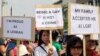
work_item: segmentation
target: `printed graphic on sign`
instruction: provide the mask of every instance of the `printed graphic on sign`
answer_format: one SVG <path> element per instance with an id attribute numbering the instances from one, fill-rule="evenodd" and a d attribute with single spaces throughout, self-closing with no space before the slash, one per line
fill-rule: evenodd
<path id="1" fill-rule="evenodd" d="M 69 13 L 68 18 L 69 24 L 68 22 L 69 26 L 69 32 L 68 30 L 69 34 L 86 34 L 95 33 L 99 33 L 99 8 L 97 7 L 87 5 L 75 4 L 70 4 L 69 7 L 68 11 L 69 11 L 68 15 Z"/>

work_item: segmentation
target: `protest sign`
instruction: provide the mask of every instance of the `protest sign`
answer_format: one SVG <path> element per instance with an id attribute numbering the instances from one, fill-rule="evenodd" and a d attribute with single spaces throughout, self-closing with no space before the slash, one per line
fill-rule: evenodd
<path id="1" fill-rule="evenodd" d="M 40 5 L 36 6 L 35 14 L 36 24 L 36 28 L 39 29 L 46 29 L 44 30 L 49 29 L 51 30 L 52 28 L 53 30 L 56 29 L 63 29 L 63 20 L 62 9 L 60 5 L 43 5 L 39 6 Z"/>
<path id="2" fill-rule="evenodd" d="M 15 38 L 20 39 L 33 40 L 35 34 L 33 33 L 35 33 L 35 29 L 33 28 L 36 28 L 32 26 L 34 26 L 33 20 L 34 22 L 33 18 L 29 17 L 16 17 L 12 16 L 14 17 L 3 17 L 3 26 L 2 24 L 3 28 L 3 37 L 10 38 L 12 38 L 17 39 Z"/>
<path id="3" fill-rule="evenodd" d="M 86 34 L 95 33 L 99 33 L 99 8 L 94 6 L 87 5 L 77 4 L 69 4 L 68 11 L 68 34 Z"/>

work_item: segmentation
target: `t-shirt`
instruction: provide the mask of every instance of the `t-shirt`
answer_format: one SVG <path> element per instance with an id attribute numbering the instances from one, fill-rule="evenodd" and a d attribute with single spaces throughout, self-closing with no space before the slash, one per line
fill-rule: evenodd
<path id="1" fill-rule="evenodd" d="M 92 50 L 91 56 L 97 56 L 98 52 L 94 50 Z"/>
<path id="2" fill-rule="evenodd" d="M 47 54 L 47 50 L 44 44 L 41 45 L 43 47 L 42 49 L 40 46 L 39 46 L 35 48 L 35 51 L 34 51 L 34 56 L 46 56 L 49 55 Z M 58 55 L 55 49 L 55 47 L 52 48 L 54 49 L 54 52 L 52 56 L 58 56 Z M 43 48 L 45 48 L 43 49 Z M 44 49 L 45 49 L 45 50 Z M 46 50 L 46 51 L 45 51 Z"/>
<path id="3" fill-rule="evenodd" d="M 52 43 L 54 47 L 55 47 L 57 52 L 61 51 L 61 49 L 62 49 L 60 44 L 57 42 L 52 41 L 54 42 Z"/>

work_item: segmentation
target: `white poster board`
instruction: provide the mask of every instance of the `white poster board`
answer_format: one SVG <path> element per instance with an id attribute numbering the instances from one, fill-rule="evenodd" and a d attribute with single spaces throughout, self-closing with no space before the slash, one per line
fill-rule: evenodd
<path id="1" fill-rule="evenodd" d="M 99 40 L 99 34 L 90 34 L 92 35 L 91 38 L 93 40 Z"/>
<path id="2" fill-rule="evenodd" d="M 91 36 L 91 38 L 89 39 L 94 40 L 99 40 L 99 34 L 90 34 Z M 78 36 L 82 39 L 83 39 L 83 35 L 75 35 Z"/>
<path id="3" fill-rule="evenodd" d="M 1 24 L 2 12 L 2 0 L 0 0 L 0 27 L 1 29 Z"/>
<path id="4" fill-rule="evenodd" d="M 37 6 L 35 12 L 36 26 L 37 29 L 63 29 L 63 18 L 61 5 L 40 5 L 42 6 Z"/>
<path id="5" fill-rule="evenodd" d="M 99 8 L 94 6 L 85 5 L 79 4 L 69 4 L 68 11 L 68 34 L 88 34 L 95 33 L 99 33 Z"/>
<path id="6" fill-rule="evenodd" d="M 32 18 L 31 17 L 3 17 L 3 37 L 6 37 L 6 38 L 13 38 L 16 39 L 17 38 L 17 39 L 26 39 L 26 40 L 31 40 L 33 37 L 34 33 L 31 33 L 36 31 L 32 29 L 32 26 L 34 26 L 34 25 L 32 25 Z M 34 28 L 34 27 L 33 28 Z"/>

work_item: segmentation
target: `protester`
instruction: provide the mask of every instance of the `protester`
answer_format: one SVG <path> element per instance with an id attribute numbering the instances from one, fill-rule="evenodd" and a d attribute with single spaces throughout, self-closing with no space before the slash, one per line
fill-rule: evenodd
<path id="1" fill-rule="evenodd" d="M 21 44 L 19 46 L 19 56 L 27 56 L 25 55 L 29 56 L 29 53 L 25 45 Z"/>
<path id="2" fill-rule="evenodd" d="M 37 44 L 32 42 L 28 42 L 30 43 L 26 46 L 30 56 L 33 56 L 34 54 L 34 50 L 37 46 Z"/>
<path id="3" fill-rule="evenodd" d="M 52 37 L 53 43 L 52 43 L 54 47 L 55 47 L 57 52 L 58 52 L 59 56 L 60 56 L 66 52 L 62 49 L 62 45 L 57 42 L 58 34 L 58 32 L 56 31 L 52 31 Z"/>
<path id="4" fill-rule="evenodd" d="M 48 38 L 50 38 L 49 34 L 50 36 L 49 30 L 41 30 L 39 34 L 39 40 L 38 47 L 35 48 L 34 55 L 37 56 L 58 56 L 57 51 L 56 53 L 56 49 L 54 49 L 54 47 L 50 45 L 50 39 Z"/>
<path id="5" fill-rule="evenodd" d="M 83 46 L 82 41 L 79 37 L 75 36 L 74 36 L 70 38 L 67 43 L 67 50 L 66 50 L 67 52 L 67 56 L 83 56 L 83 48 L 82 50 Z"/>
<path id="6" fill-rule="evenodd" d="M 91 39 L 91 36 L 89 35 L 85 35 L 86 41 L 86 56 L 100 56 L 100 53 L 99 55 L 97 50 L 96 52 L 96 46 L 97 48 L 98 44 L 97 40 L 95 40 Z"/>
<path id="7" fill-rule="evenodd" d="M 4 39 L 0 38 L 0 56 L 4 56 L 2 55 L 6 52 L 5 48 L 7 48 L 5 46 Z"/>
<path id="8" fill-rule="evenodd" d="M 17 49 L 16 40 L 12 39 L 7 45 L 6 54 L 6 56 L 17 56 Z"/>

